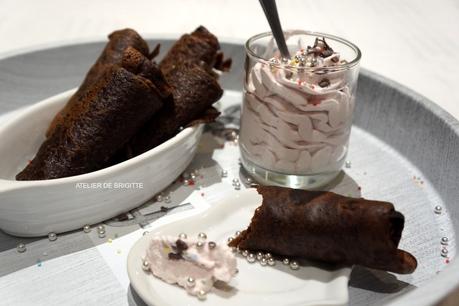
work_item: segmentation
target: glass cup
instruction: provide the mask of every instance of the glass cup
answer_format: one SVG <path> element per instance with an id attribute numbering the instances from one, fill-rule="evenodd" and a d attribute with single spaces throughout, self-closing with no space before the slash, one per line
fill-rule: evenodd
<path id="1" fill-rule="evenodd" d="M 263 184 L 285 186 L 295 188 L 317 188 L 330 182 L 338 175 L 346 158 L 352 121 L 361 53 L 357 46 L 346 40 L 332 35 L 304 31 L 295 30 L 284 32 L 292 59 L 281 59 L 277 46 L 270 32 L 257 35 L 249 39 L 245 45 L 246 51 L 244 93 L 241 118 L 240 139 L 241 160 L 244 167 L 256 180 Z"/>

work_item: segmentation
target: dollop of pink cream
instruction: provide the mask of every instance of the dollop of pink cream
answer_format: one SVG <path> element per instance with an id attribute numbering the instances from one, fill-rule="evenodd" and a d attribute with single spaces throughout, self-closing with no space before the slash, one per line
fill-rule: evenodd
<path id="1" fill-rule="evenodd" d="M 228 282 L 237 274 L 237 265 L 235 256 L 229 247 L 224 244 L 217 244 L 213 247 L 209 246 L 213 243 L 206 241 L 201 241 L 203 246 L 198 246 L 198 239 L 179 239 L 169 236 L 159 236 L 152 239 L 146 253 L 145 259 L 149 264 L 150 269 L 153 275 L 170 284 L 177 284 L 185 289 L 190 295 L 198 295 L 198 292 L 203 291 L 207 294 L 211 289 L 216 281 Z M 194 281 L 192 284 L 187 280 L 191 277 Z M 185 244 L 186 249 L 182 248 Z"/>

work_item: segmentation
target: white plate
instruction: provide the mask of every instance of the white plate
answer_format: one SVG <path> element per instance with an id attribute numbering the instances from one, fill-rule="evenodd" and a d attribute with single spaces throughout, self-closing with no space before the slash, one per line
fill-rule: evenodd
<path id="1" fill-rule="evenodd" d="M 234 288 L 229 291 L 224 291 L 214 288 L 208 295 L 205 303 L 209 305 L 251 305 L 303 305 L 346 305 L 348 301 L 348 282 L 351 268 L 344 268 L 333 270 L 326 270 L 311 266 L 304 266 L 297 270 L 292 270 L 278 261 L 274 267 L 263 267 L 257 263 L 251 264 L 238 255 L 238 265 L 239 273 L 230 284 Z M 170 285 L 143 271 L 141 267 L 141 260 L 144 256 L 150 239 L 154 235 L 171 235 L 175 236 L 182 232 L 192 235 L 196 235 L 200 232 L 205 232 L 210 240 L 220 243 L 226 243 L 228 237 L 234 235 L 235 231 L 243 229 L 249 224 L 255 210 L 261 203 L 261 197 L 253 188 L 248 190 L 230 194 L 225 200 L 207 209 L 198 211 L 189 211 L 171 216 L 166 224 L 154 225 L 149 234 L 139 239 L 132 248 L 128 256 L 127 267 L 131 285 L 147 304 L 156 306 L 177 305 L 203 305 L 203 302 L 187 294 L 185 290 L 175 285 Z"/>
<path id="2" fill-rule="evenodd" d="M 3 231 L 20 236 L 42 236 L 52 232 L 58 233 L 82 228 L 86 224 L 92 224 L 100 222 L 137 207 L 170 184 L 182 173 L 194 157 L 203 129 L 203 125 L 186 128 L 175 136 L 162 144 L 136 157 L 106 168 L 86 174 L 50 180 L 30 181 L 15 181 L 15 175 L 24 168 L 28 160 L 32 159 L 45 139 L 45 132 L 54 116 L 65 104 L 76 90 L 72 89 L 9 115 L 8 122 L 0 126 L 0 137 L 1 141 L 0 152 L 0 227 Z M 142 188 L 130 188 L 126 183 L 136 184 Z"/>

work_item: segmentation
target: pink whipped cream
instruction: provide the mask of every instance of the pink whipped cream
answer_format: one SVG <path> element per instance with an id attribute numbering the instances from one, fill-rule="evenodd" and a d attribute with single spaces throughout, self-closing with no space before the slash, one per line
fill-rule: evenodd
<path id="1" fill-rule="evenodd" d="M 170 284 L 177 284 L 185 289 L 189 294 L 201 297 L 210 291 L 216 281 L 228 282 L 237 274 L 237 266 L 235 256 L 229 247 L 225 244 L 217 244 L 210 241 L 208 242 L 196 239 L 178 239 L 175 237 L 164 236 L 160 237 L 154 237 L 151 241 L 144 260 L 148 262 L 149 270 L 157 277 Z"/>
<path id="2" fill-rule="evenodd" d="M 269 63 L 257 62 L 249 72 L 246 83 L 242 116 L 240 140 L 242 149 L 252 162 L 266 169 L 282 173 L 302 175 L 336 171 L 341 168 L 347 149 L 354 105 L 354 99 L 346 72 L 337 68 L 344 63 L 337 52 L 333 51 L 323 39 L 316 39 L 314 46 L 299 50 L 290 60 L 282 62 L 277 58 L 272 58 Z"/>

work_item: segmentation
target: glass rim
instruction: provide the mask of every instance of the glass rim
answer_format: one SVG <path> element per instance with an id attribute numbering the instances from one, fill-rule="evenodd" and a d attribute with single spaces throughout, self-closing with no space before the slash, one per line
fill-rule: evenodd
<path id="1" fill-rule="evenodd" d="M 361 52 L 359 48 L 353 43 L 341 37 L 325 33 L 319 32 L 310 31 L 302 30 L 285 30 L 283 33 L 288 35 L 303 34 L 318 37 L 322 37 L 336 41 L 345 45 L 351 48 L 355 53 L 355 57 L 350 61 L 344 64 L 338 66 L 322 67 L 300 67 L 281 65 L 283 64 L 272 63 L 268 60 L 256 54 L 251 48 L 251 44 L 258 39 L 270 36 L 273 37 L 272 32 L 264 32 L 253 36 L 248 39 L 245 44 L 245 49 L 247 54 L 259 62 L 267 64 L 283 69 L 292 70 L 296 70 L 300 69 L 303 71 L 307 71 L 312 72 L 317 71 L 330 70 L 337 71 L 348 70 L 359 64 L 361 57 Z"/>

